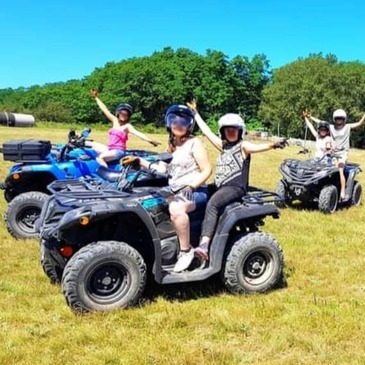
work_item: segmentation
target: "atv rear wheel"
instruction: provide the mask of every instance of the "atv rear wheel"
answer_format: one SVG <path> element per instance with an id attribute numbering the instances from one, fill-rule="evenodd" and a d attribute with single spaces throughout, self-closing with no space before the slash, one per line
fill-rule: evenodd
<path id="1" fill-rule="evenodd" d="M 32 191 L 30 192 L 22 193 L 14 198 L 9 204 L 5 212 L 4 218 L 7 230 L 14 237 L 18 239 L 37 238 L 39 233 L 35 229 L 35 221 L 39 218 L 43 204 L 48 197 L 48 195 L 44 193 L 36 191 Z"/>
<path id="2" fill-rule="evenodd" d="M 266 292 L 272 289 L 282 280 L 283 274 L 284 260 L 282 250 L 277 241 L 267 234 L 259 232 L 254 232 L 241 237 L 235 241 L 227 257 L 225 265 L 222 271 L 223 282 L 229 291 L 240 293 L 259 293 Z"/>
<path id="3" fill-rule="evenodd" d="M 102 311 L 107 311 L 134 305 L 140 298 L 144 290 L 146 282 L 146 265 L 141 255 L 133 248 L 123 242 L 107 241 L 90 244 L 82 248 L 69 260 L 64 271 L 62 279 L 62 286 L 65 297 L 68 304 L 75 312 Z"/>
<path id="4" fill-rule="evenodd" d="M 277 185 L 276 189 L 276 193 L 284 198 L 284 200 L 279 200 L 275 201 L 275 205 L 279 208 L 284 208 L 288 207 L 289 203 L 288 192 L 285 185 L 281 180 Z"/>
<path id="5" fill-rule="evenodd" d="M 351 203 L 356 206 L 358 206 L 361 204 L 362 198 L 362 188 L 361 184 L 357 181 L 354 181 L 353 191 L 352 192 Z"/>
<path id="6" fill-rule="evenodd" d="M 331 214 L 335 212 L 338 204 L 338 191 L 335 185 L 328 185 L 324 187 L 323 187 L 319 194 L 318 207 L 320 211 L 327 214 Z"/>

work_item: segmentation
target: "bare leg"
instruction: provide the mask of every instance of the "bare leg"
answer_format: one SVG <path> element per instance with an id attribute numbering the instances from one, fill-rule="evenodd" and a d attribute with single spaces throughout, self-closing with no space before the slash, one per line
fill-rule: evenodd
<path id="1" fill-rule="evenodd" d="M 107 162 L 112 161 L 117 159 L 117 150 L 107 150 L 107 151 L 100 153 L 100 154 L 96 159 L 99 164 L 103 166 L 108 167 Z"/>
<path id="2" fill-rule="evenodd" d="M 85 145 L 94 149 L 98 154 L 108 151 L 108 147 L 105 145 L 101 143 L 92 141 L 87 141 L 86 140 Z"/>
<path id="3" fill-rule="evenodd" d="M 344 173 L 344 167 L 345 167 L 343 162 L 339 162 L 338 165 L 339 172 L 340 178 L 340 197 L 342 201 L 345 197 L 346 181 Z"/>
<path id="4" fill-rule="evenodd" d="M 179 197 L 176 197 L 169 205 L 170 216 L 180 242 L 180 250 L 186 251 L 190 249 L 190 224 L 189 217 L 187 213 L 195 209 L 195 203 Z"/>

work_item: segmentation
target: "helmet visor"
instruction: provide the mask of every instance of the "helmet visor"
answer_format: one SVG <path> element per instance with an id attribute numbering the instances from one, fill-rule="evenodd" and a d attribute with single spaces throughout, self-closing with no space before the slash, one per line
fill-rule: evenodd
<path id="1" fill-rule="evenodd" d="M 171 113 L 167 115 L 166 120 L 166 126 L 171 128 L 173 126 L 188 128 L 190 127 L 193 121 L 193 118 L 185 115 L 180 115 L 173 113 Z"/>

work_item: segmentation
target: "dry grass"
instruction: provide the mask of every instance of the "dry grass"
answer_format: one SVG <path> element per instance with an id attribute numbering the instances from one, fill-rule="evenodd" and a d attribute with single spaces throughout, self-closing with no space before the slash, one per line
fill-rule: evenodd
<path id="1" fill-rule="evenodd" d="M 187 364 L 364 364 L 365 354 L 363 343 L 365 328 L 365 289 L 363 239 L 365 208 L 361 206 L 341 210 L 330 216 L 311 211 L 290 209 L 283 210 L 280 220 L 268 219 L 264 230 L 271 233 L 282 245 L 286 261 L 287 287 L 265 295 L 239 296 L 228 294 L 215 279 L 206 283 L 163 287 L 156 285 L 148 288 L 145 304 L 139 308 L 117 311 L 105 314 L 96 313 L 78 317 L 69 310 L 58 287 L 50 285 L 39 264 L 39 247 L 37 241 L 14 241 L 1 223 L 0 227 L 0 364 Z M 274 189 L 279 177 L 278 166 L 283 158 L 297 156 L 298 147 L 255 155 L 251 167 L 251 185 Z M 63 142 L 68 131 L 49 129 L 16 129 L 1 127 L 0 142 L 17 138 L 43 138 L 58 142 Z M 150 149 L 150 145 L 132 136 L 129 147 Z M 362 151 L 351 151 L 351 160 L 365 165 L 365 158 Z M 1 163 L 0 180 L 5 178 L 10 163 Z M 93 138 L 106 142 L 106 132 L 93 132 Z M 0 196 L 0 211 L 4 211 L 6 203 Z M 153 136 L 162 142 L 166 136 Z M 364 184 L 365 177 L 361 174 L 359 180 Z M 211 158 L 215 156 L 214 150 L 210 149 Z"/>

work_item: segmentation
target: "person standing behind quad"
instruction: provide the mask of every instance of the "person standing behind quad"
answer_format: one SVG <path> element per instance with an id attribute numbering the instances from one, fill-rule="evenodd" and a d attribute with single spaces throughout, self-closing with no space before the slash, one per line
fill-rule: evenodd
<path id="1" fill-rule="evenodd" d="M 202 231 L 200 243 L 195 252 L 204 260 L 208 260 L 208 255 L 209 245 L 212 238 L 220 215 L 226 206 L 236 201 L 239 201 L 247 191 L 249 172 L 249 162 L 251 154 L 278 148 L 283 148 L 287 145 L 286 138 L 275 143 L 268 143 L 256 145 L 242 139 L 246 130 L 244 120 L 237 114 L 231 113 L 223 115 L 218 122 L 220 137 L 213 133 L 197 111 L 197 107 L 195 101 L 187 104 L 195 113 L 195 119 L 199 127 L 203 133 L 217 149 L 221 152 L 217 159 L 215 180 L 215 184 L 217 188 L 216 192 L 210 198 L 207 205 L 204 219 L 202 225 Z"/>
<path id="2" fill-rule="evenodd" d="M 108 161 L 117 160 L 125 156 L 126 145 L 128 138 L 128 134 L 131 133 L 140 138 L 150 143 L 156 147 L 161 143 L 152 140 L 144 134 L 138 131 L 131 125 L 129 121 L 133 111 L 132 105 L 126 103 L 122 103 L 118 105 L 115 111 L 115 116 L 111 113 L 103 102 L 98 98 L 98 93 L 95 89 L 91 89 L 91 95 L 95 100 L 97 104 L 106 117 L 112 122 L 112 128 L 109 129 L 109 138 L 107 146 L 101 143 L 93 142 L 89 142 L 88 144 L 97 151 L 99 155 L 96 159 L 99 164 L 106 167 Z"/>
<path id="3" fill-rule="evenodd" d="M 334 125 L 330 125 L 330 133 L 332 137 L 333 141 L 333 155 L 337 162 L 337 166 L 339 170 L 340 178 L 340 199 L 345 200 L 346 178 L 345 180 L 344 170 L 346 163 L 348 159 L 348 154 L 350 146 L 350 138 L 351 130 L 359 127 L 364 124 L 365 120 L 365 113 L 362 117 L 359 122 L 355 123 L 346 124 L 347 119 L 347 115 L 345 111 L 341 109 L 336 109 L 333 114 L 333 119 Z M 307 113 L 307 117 L 319 124 L 319 123 L 324 122 L 319 119 L 314 117 L 309 113 Z"/>
<path id="4" fill-rule="evenodd" d="M 328 154 L 332 151 L 332 139 L 330 135 L 330 124 L 324 121 L 319 122 L 317 128 L 317 132 L 308 118 L 308 111 L 303 111 L 303 115 L 307 126 L 316 140 L 315 145 L 316 150 L 315 155 L 315 159 L 321 160 Z"/>
<path id="5" fill-rule="evenodd" d="M 122 165 L 138 165 L 148 168 L 152 168 L 157 171 L 163 173 L 169 172 L 169 192 L 173 195 L 168 198 L 169 204 L 169 209 L 171 220 L 179 240 L 180 250 L 177 261 L 174 267 L 174 272 L 181 272 L 187 269 L 191 263 L 194 257 L 194 252 L 190 244 L 190 223 L 188 213 L 194 211 L 197 205 L 205 204 L 207 200 L 207 188 L 202 186 L 212 173 L 212 170 L 207 151 L 199 138 L 193 136 L 192 133 L 194 126 L 194 115 L 192 110 L 184 105 L 173 105 L 166 111 L 165 121 L 169 136 L 167 152 L 172 153 L 172 161 L 168 164 L 163 162 L 151 163 L 141 158 L 133 156 L 127 156 L 122 159 Z"/>

